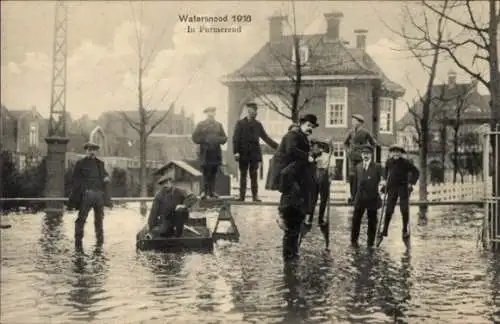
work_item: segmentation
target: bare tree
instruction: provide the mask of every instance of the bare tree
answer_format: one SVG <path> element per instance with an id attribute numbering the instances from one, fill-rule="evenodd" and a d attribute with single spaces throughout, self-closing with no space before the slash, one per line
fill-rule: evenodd
<path id="1" fill-rule="evenodd" d="M 437 68 L 441 52 L 440 45 L 444 38 L 444 33 L 446 25 L 446 20 L 442 17 L 448 9 L 448 0 L 445 0 L 442 9 L 443 15 L 437 15 L 437 19 L 423 9 L 420 15 L 415 14 L 414 9 L 409 7 L 409 5 L 404 5 L 402 12 L 403 23 L 400 30 L 390 29 L 405 40 L 405 50 L 409 51 L 414 58 L 419 62 L 421 66 L 428 74 L 428 78 L 424 94 L 418 92 L 418 98 L 414 101 L 413 105 L 408 107 L 414 119 L 417 133 L 419 148 L 419 165 L 421 173 L 419 185 L 419 198 L 422 202 L 427 200 L 427 188 L 428 172 L 427 163 L 429 150 L 430 136 L 430 122 L 432 119 L 431 108 L 437 102 L 441 101 L 443 97 L 441 93 L 437 94 L 433 91 Z M 423 221 L 427 219 L 427 206 L 420 206 L 420 217 Z M 434 34 L 436 41 L 436 45 L 425 40 Z M 433 27 L 432 21 L 437 21 Z"/>
<path id="2" fill-rule="evenodd" d="M 139 25 L 142 20 L 142 2 L 141 5 L 141 19 L 137 19 L 135 10 L 129 1 L 134 23 L 137 51 L 137 97 L 138 121 L 122 112 L 122 116 L 127 122 L 139 135 L 139 170 L 140 197 L 147 197 L 147 181 L 148 177 L 147 162 L 147 148 L 148 138 L 159 125 L 165 121 L 171 111 L 173 110 L 174 104 L 180 96 L 183 90 L 190 84 L 196 73 L 193 73 L 187 83 L 179 92 L 174 100 L 170 103 L 169 108 L 165 111 L 160 111 L 152 108 L 151 100 L 154 94 L 154 90 L 162 78 L 158 78 L 154 84 L 149 95 L 149 99 L 145 98 L 144 79 L 145 75 L 149 69 L 153 59 L 157 53 L 159 42 L 166 30 L 166 25 L 159 37 L 153 45 L 150 51 L 146 54 L 145 47 L 145 38 Z M 169 89 L 167 89 L 160 99 L 159 106 L 163 103 L 169 94 Z M 146 214 L 147 208 L 145 203 L 141 203 L 140 210 L 142 216 Z M 203 65 L 203 61 L 195 72 Z"/>

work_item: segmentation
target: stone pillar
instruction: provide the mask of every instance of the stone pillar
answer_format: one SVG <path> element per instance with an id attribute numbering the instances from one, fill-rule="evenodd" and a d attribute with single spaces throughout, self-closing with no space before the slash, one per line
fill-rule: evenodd
<path id="1" fill-rule="evenodd" d="M 64 137 L 47 137 L 45 140 L 47 144 L 46 174 L 45 193 L 46 198 L 55 197 L 60 198 L 64 197 L 65 191 L 64 189 L 65 185 L 64 181 L 66 168 L 65 165 L 67 146 L 69 139 Z M 46 210 L 47 215 L 61 216 L 64 211 L 64 203 L 61 201 L 50 201 L 46 203 Z"/>

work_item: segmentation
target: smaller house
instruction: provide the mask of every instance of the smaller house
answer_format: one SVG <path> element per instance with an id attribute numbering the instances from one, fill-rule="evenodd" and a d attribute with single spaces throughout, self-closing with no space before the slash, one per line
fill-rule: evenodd
<path id="1" fill-rule="evenodd" d="M 177 186 L 194 193 L 198 193 L 200 192 L 202 177 L 202 173 L 198 170 L 190 165 L 186 162 L 181 160 L 172 160 L 157 170 L 156 174 L 158 179 L 163 176 L 169 175 L 175 181 Z M 160 188 L 156 188 L 155 192 Z"/>

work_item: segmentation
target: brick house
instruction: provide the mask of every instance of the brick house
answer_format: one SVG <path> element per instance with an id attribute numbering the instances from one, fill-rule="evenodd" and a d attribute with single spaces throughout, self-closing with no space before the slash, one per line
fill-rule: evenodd
<path id="1" fill-rule="evenodd" d="M 315 130 L 315 136 L 322 138 L 334 138 L 334 158 L 337 165 L 336 180 L 345 180 L 347 171 L 346 155 L 343 144 L 348 131 L 351 126 L 351 115 L 355 113 L 363 115 L 366 121 L 366 127 L 377 137 L 383 148 L 395 142 L 394 124 L 396 99 L 404 95 L 405 89 L 387 78 L 381 69 L 366 51 L 366 30 L 355 30 L 356 44 L 353 48 L 341 39 L 340 33 L 343 14 L 339 12 L 325 13 L 327 28 L 324 34 L 300 35 L 300 44 L 299 51 L 303 65 L 300 103 L 305 102 L 301 113 L 312 113 L 318 116 L 321 125 Z M 237 120 L 242 117 L 244 102 L 252 100 L 257 101 L 261 107 L 258 118 L 263 122 L 265 128 L 275 140 L 280 141 L 291 121 L 274 110 L 278 109 L 285 114 L 290 114 L 290 94 L 295 84 L 289 75 L 295 73 L 294 64 L 293 36 L 285 36 L 283 32 L 283 23 L 288 17 L 274 16 L 269 18 L 269 40 L 252 58 L 236 71 L 223 77 L 222 83 L 228 87 L 228 131 L 230 139 Z M 266 175 L 270 154 L 264 157 L 261 175 Z M 230 156 L 227 160 L 231 168 L 235 170 L 235 163 Z M 232 154 L 232 143 L 228 140 L 228 154 Z"/>
<path id="2" fill-rule="evenodd" d="M 27 167 L 35 165 L 42 159 L 46 152 L 47 146 L 45 142 L 45 138 L 48 128 L 48 123 L 40 114 L 34 105 L 31 109 L 21 110 L 12 110 L 8 109 L 2 105 L 1 122 L 2 120 L 2 148 L 12 153 L 16 160 L 17 167 L 22 170 Z"/>

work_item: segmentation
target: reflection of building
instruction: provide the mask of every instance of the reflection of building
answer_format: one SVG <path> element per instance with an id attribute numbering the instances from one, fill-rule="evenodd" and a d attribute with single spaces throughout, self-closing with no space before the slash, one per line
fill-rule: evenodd
<path id="1" fill-rule="evenodd" d="M 45 154 L 46 150 L 46 144 L 44 139 L 47 132 L 48 123 L 39 113 L 35 107 L 25 110 L 10 110 L 2 105 L 1 110 L 2 134 L 1 133 L 2 148 L 12 153 L 18 168 L 23 169 L 37 164 Z"/>
<path id="2" fill-rule="evenodd" d="M 379 141 L 386 146 L 394 142 L 395 100 L 404 94 L 404 89 L 387 78 L 375 62 L 366 52 L 366 30 L 356 30 L 357 45 L 351 48 L 340 38 L 341 13 L 326 13 L 327 29 L 324 34 L 312 35 L 300 35 L 301 79 L 300 95 L 298 107 L 303 107 L 301 113 L 314 113 L 319 117 L 320 125 L 314 134 L 321 138 L 333 138 L 335 147 L 334 156 L 338 166 L 337 179 L 345 179 L 346 171 L 346 156 L 343 146 L 343 142 L 350 124 L 350 115 L 354 113 L 362 114 L 366 120 L 366 127 L 378 134 Z M 293 37 L 283 35 L 282 27 L 285 17 L 270 17 L 270 39 L 255 55 L 238 70 L 224 77 L 223 83 L 228 87 L 229 102 L 228 131 L 230 138 L 237 119 L 241 117 L 243 105 L 246 101 L 255 100 L 260 104 L 259 118 L 271 136 L 279 140 L 291 122 L 284 116 L 290 116 L 291 96 L 294 92 L 295 64 Z M 228 151 L 232 151 L 232 144 L 229 140 Z M 228 159 L 228 163 L 235 163 L 232 159 Z M 264 170 L 268 161 L 264 161 Z"/>

